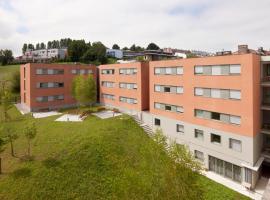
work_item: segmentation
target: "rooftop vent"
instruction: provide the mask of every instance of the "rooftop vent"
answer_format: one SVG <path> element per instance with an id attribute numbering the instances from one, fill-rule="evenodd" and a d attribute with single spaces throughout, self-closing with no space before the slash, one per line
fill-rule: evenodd
<path id="1" fill-rule="evenodd" d="M 219 56 L 227 55 L 231 55 L 233 53 L 230 51 L 219 51 L 221 52 L 216 52 L 216 55 Z"/>
<path id="2" fill-rule="evenodd" d="M 249 52 L 248 45 L 238 45 L 238 53 L 244 53 L 244 54 Z"/>

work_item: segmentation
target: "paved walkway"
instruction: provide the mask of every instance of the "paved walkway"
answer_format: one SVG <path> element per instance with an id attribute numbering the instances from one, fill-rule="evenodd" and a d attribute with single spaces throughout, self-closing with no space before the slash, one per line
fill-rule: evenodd
<path id="1" fill-rule="evenodd" d="M 256 190 L 252 191 L 247 189 L 243 186 L 242 185 L 231 180 L 223 177 L 214 173 L 215 172 L 208 171 L 203 173 L 205 176 L 221 184 L 226 186 L 231 189 L 236 191 L 255 200 L 262 200 L 262 197 L 263 193 L 265 190 L 268 180 L 269 179 L 263 178 L 263 177 L 259 179 L 255 189 Z M 269 200 L 268 198 L 267 200 Z"/>
<path id="2" fill-rule="evenodd" d="M 270 178 L 269 180 L 263 195 L 262 200 L 270 200 Z"/>
<path id="3" fill-rule="evenodd" d="M 30 112 L 29 108 L 25 105 L 20 103 L 16 104 L 15 103 L 15 107 L 19 110 L 22 115 L 24 115 L 30 113 Z"/>
<path id="4" fill-rule="evenodd" d="M 84 119 L 80 118 L 80 115 L 78 115 L 66 114 L 56 119 L 55 121 L 68 122 L 82 122 L 83 120 Z"/>
<path id="5" fill-rule="evenodd" d="M 36 112 L 32 114 L 34 118 L 44 118 L 57 115 L 60 115 L 61 113 L 55 111 L 51 111 L 49 112 Z"/>
<path id="6" fill-rule="evenodd" d="M 96 116 L 102 119 L 108 119 L 106 118 L 116 117 L 122 115 L 122 113 L 116 113 L 112 111 L 100 111 L 102 112 L 93 113 L 92 115 Z"/>

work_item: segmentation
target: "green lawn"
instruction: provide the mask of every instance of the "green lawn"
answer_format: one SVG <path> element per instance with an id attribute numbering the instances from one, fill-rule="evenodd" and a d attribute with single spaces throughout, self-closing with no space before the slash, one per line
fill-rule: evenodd
<path id="1" fill-rule="evenodd" d="M 27 121 L 32 120 L 30 116 L 21 116 L 14 107 L 9 113 L 13 116 L 14 121 L 3 124 L 15 129 L 21 137 L 15 142 L 15 150 L 17 158 L 11 158 L 9 145 L 6 150 L 2 153 L 4 174 L 0 176 L 0 200 L 11 200 L 15 199 L 28 200 L 45 199 L 43 200 L 90 199 L 174 199 L 169 192 L 174 191 L 174 186 L 170 174 L 168 156 L 162 151 L 156 145 L 130 117 L 126 116 L 122 116 L 112 119 L 101 120 L 95 117 L 91 116 L 81 123 L 77 123 L 53 122 L 58 116 L 35 120 L 38 130 L 38 134 L 36 138 L 33 142 L 33 149 L 34 161 L 24 161 L 22 159 L 26 152 L 26 141 L 22 134 L 22 128 Z M 228 200 L 232 199 L 239 200 L 249 199 L 200 175 L 198 187 L 203 189 L 204 199 L 223 200 Z"/>
<path id="2" fill-rule="evenodd" d="M 6 77 L 10 76 L 13 72 L 18 71 L 19 71 L 20 65 L 8 65 L 6 66 L 0 66 L 0 80 L 4 78 L 5 77 Z"/>

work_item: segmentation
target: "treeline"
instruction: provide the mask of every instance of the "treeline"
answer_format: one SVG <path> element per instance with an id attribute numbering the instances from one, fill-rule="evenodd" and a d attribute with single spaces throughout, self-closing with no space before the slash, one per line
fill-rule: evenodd
<path id="1" fill-rule="evenodd" d="M 63 60 L 57 60 L 57 62 L 80 62 L 88 64 L 90 63 L 98 65 L 101 64 L 105 64 L 113 62 L 113 58 L 108 58 L 106 55 L 106 51 L 107 47 L 101 42 L 95 42 L 91 43 L 84 40 L 73 40 L 69 38 L 64 38 L 64 39 L 48 41 L 47 44 L 43 43 L 31 44 L 26 44 L 26 43 L 23 45 L 22 52 L 25 53 L 27 49 L 32 50 L 48 49 L 59 48 L 67 48 L 68 52 L 67 57 Z M 130 48 L 126 47 L 122 48 L 122 50 L 128 50 L 138 52 L 138 51 L 151 50 L 160 50 L 159 46 L 154 43 L 150 43 L 146 48 L 133 44 Z M 121 49 L 119 45 L 115 44 L 112 47 L 112 49 Z"/>
<path id="2" fill-rule="evenodd" d="M 23 55 L 25 53 L 27 49 L 32 50 L 50 49 L 57 48 L 68 48 L 70 43 L 73 41 L 72 39 L 68 38 L 64 38 L 64 39 L 48 41 L 47 44 L 43 43 L 43 42 L 35 44 L 35 45 L 30 43 L 28 44 L 23 44 L 22 51 Z"/>
<path id="3" fill-rule="evenodd" d="M 4 50 L 0 49 L 0 65 L 5 65 L 10 64 L 13 60 L 14 59 L 12 51 L 7 49 Z"/>

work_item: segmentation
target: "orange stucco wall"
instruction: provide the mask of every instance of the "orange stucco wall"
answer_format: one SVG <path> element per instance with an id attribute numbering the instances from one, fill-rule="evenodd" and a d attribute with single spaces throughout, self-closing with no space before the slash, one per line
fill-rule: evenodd
<path id="1" fill-rule="evenodd" d="M 71 71 L 73 69 L 89 69 L 93 70 L 93 74 L 95 81 L 97 77 L 97 71 L 95 66 L 91 65 L 83 65 L 61 64 L 52 64 L 34 63 L 23 65 L 21 67 L 21 101 L 25 104 L 32 109 L 52 107 L 71 105 L 76 103 L 75 99 L 71 95 L 71 90 L 72 80 L 76 75 L 72 74 Z M 64 74 L 56 75 L 37 75 L 35 70 L 40 68 L 45 69 L 64 69 Z M 64 88 L 37 88 L 36 85 L 41 82 L 64 82 Z M 64 95 L 64 100 L 55 101 L 47 102 L 37 102 L 35 98 L 42 96 L 49 96 L 52 95 Z M 26 78 L 23 77 L 23 68 L 27 69 L 26 70 Z M 26 93 L 26 102 L 23 101 L 24 97 L 24 93 Z M 24 90 L 24 78 L 26 85 L 26 90 Z"/>
<path id="2" fill-rule="evenodd" d="M 100 102 L 104 104 L 109 104 L 113 106 L 121 107 L 127 109 L 135 110 L 139 111 L 144 110 L 148 110 L 149 108 L 149 69 L 149 62 L 137 62 L 135 63 L 117 64 L 107 65 L 103 65 L 99 66 L 99 75 L 100 97 Z M 123 75 L 119 74 L 119 68 L 137 68 L 137 74 L 131 75 Z M 131 90 L 127 89 L 119 88 L 119 82 L 132 83 L 137 83 L 137 90 Z M 138 103 L 136 104 L 130 104 L 118 101 L 120 96 L 137 99 Z M 114 87 L 110 88 L 102 86 L 102 81 L 107 81 L 114 82 Z M 102 93 L 115 95 L 115 100 L 111 100 L 102 98 Z M 102 74 L 102 69 L 114 69 L 115 73 L 111 75 L 109 74 Z"/>
<path id="3" fill-rule="evenodd" d="M 260 77 L 260 58 L 258 55 L 250 54 L 246 54 L 242 55 L 219 56 L 211 57 L 173 60 L 150 62 L 150 112 L 154 114 L 166 116 L 175 119 L 212 128 L 247 136 L 252 136 L 259 134 L 260 126 L 260 87 L 259 81 Z M 241 64 L 241 75 L 225 76 L 216 76 L 194 75 L 194 65 L 217 65 L 219 64 Z M 241 100 L 229 100 L 194 96 L 194 87 L 216 88 L 225 89 L 234 89 L 241 90 L 242 95 Z M 228 124 L 217 121 L 198 118 L 194 116 L 194 109 L 198 109 L 241 116 L 241 125 L 236 125 Z M 154 75 L 154 67 L 164 67 L 168 66 L 183 66 L 184 74 L 182 75 Z M 167 85 L 184 86 L 184 94 L 177 94 L 159 93 L 154 91 L 154 84 Z M 176 105 L 184 107 L 184 113 L 177 113 L 154 109 L 154 102 Z"/>

